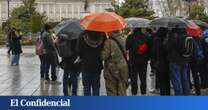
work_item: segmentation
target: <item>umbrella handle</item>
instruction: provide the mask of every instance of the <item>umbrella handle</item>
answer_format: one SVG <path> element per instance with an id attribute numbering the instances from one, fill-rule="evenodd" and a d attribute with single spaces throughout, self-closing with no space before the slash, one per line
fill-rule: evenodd
<path id="1" fill-rule="evenodd" d="M 107 38 L 108 40 L 109 36 L 107 32 L 105 32 Z"/>

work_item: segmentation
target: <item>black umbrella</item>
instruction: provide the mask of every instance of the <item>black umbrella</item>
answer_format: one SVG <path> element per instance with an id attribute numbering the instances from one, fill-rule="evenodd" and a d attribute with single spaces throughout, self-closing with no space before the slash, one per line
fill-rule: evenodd
<path id="1" fill-rule="evenodd" d="M 184 20 L 180 18 L 172 17 L 163 17 L 161 18 L 156 19 L 152 21 L 151 21 L 149 25 L 152 26 L 162 27 L 167 28 L 177 28 L 175 27 L 180 28 L 186 28 L 188 25 L 188 23 Z"/>
<path id="2" fill-rule="evenodd" d="M 204 28 L 208 28 L 208 24 L 207 23 L 200 20 L 193 20 L 193 22 L 199 26 Z"/>
<path id="3" fill-rule="evenodd" d="M 132 28 L 137 28 L 148 27 L 148 26 L 150 22 L 150 20 L 142 18 L 138 18 L 133 17 L 125 19 L 126 20 L 128 24 L 127 27 Z"/>
<path id="4" fill-rule="evenodd" d="M 63 37 L 68 40 L 70 40 L 77 39 L 79 36 L 84 30 L 84 28 L 80 25 L 80 21 L 76 19 L 68 19 L 70 20 L 65 20 L 60 23 L 53 29 L 55 33 L 58 37 Z"/>

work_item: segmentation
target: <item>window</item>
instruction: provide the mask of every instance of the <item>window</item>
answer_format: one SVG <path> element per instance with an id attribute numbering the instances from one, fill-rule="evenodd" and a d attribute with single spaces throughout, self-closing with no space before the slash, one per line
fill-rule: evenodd
<path id="1" fill-rule="evenodd" d="M 2 7 L 1 11 L 2 9 L 2 14 L 7 13 L 7 7 L 6 9 L 5 5 L 2 5 L 1 9 Z"/>
<path id="2" fill-rule="evenodd" d="M 75 5 L 74 8 L 74 14 L 78 14 L 79 6 L 80 5 Z"/>
<path id="3" fill-rule="evenodd" d="M 47 14 L 47 4 L 43 4 L 42 7 L 43 5 L 43 12 L 46 12 Z"/>
<path id="4" fill-rule="evenodd" d="M 62 5 L 61 10 L 62 10 L 62 14 L 66 14 L 66 5 Z"/>
<path id="5" fill-rule="evenodd" d="M 55 5 L 51 4 L 49 6 L 49 13 L 52 14 L 54 13 L 54 6 Z"/>
<path id="6" fill-rule="evenodd" d="M 56 10 L 56 14 L 59 14 L 60 12 L 60 8 L 59 4 L 57 4 L 55 10 Z"/>
<path id="7" fill-rule="evenodd" d="M 68 13 L 69 15 L 72 14 L 72 8 L 71 3 L 69 6 L 68 4 L 67 10 L 68 8 Z"/>

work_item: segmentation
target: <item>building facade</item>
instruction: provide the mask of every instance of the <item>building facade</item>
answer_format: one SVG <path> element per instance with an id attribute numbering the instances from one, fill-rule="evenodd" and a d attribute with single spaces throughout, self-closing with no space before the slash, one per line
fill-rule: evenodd
<path id="1" fill-rule="evenodd" d="M 49 23 L 50 22 L 57 22 L 65 18 L 81 18 L 86 15 L 90 13 L 98 12 L 102 12 L 106 10 L 107 9 L 112 8 L 112 5 L 111 5 L 114 0 L 87 0 L 87 3 L 86 0 L 36 0 L 36 10 L 40 12 L 40 13 L 44 13 L 47 15 Z M 0 23 L 5 22 L 8 18 L 8 0 L 0 0 Z M 10 12 L 16 7 L 18 7 L 22 5 L 22 4 L 21 0 L 10 0 L 9 7 Z"/>

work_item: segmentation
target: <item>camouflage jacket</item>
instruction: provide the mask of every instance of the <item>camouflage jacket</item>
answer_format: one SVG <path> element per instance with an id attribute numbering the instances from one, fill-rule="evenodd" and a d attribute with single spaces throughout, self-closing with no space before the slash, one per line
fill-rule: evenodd
<path id="1" fill-rule="evenodd" d="M 125 59 L 121 50 L 116 42 L 112 39 L 107 39 L 104 44 L 104 50 L 102 52 L 102 58 L 104 61 L 104 66 L 105 76 L 109 76 L 106 74 L 110 74 L 117 78 L 119 79 L 117 80 L 121 80 L 121 79 L 126 81 L 128 78 L 128 68 L 127 63 Z M 125 43 L 124 38 L 123 40 L 120 34 L 119 35 L 113 36 L 120 44 L 124 49 L 125 51 Z"/>

